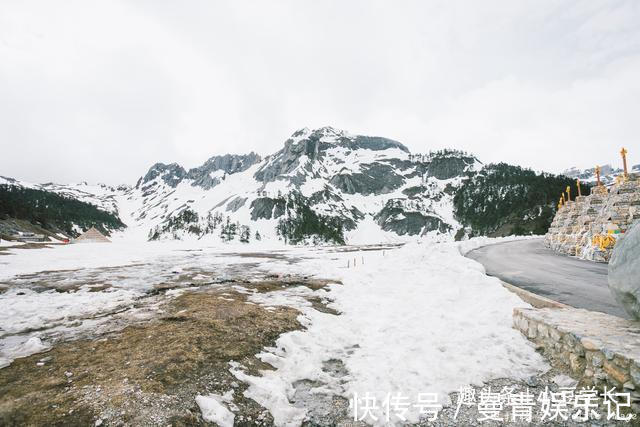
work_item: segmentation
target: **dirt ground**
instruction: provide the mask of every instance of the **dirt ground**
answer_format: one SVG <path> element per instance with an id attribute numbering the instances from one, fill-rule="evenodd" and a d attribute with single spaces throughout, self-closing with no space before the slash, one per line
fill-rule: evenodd
<path id="1" fill-rule="evenodd" d="M 50 351 L 15 360 L 8 368 L 0 369 L 0 425 L 26 425 L 205 425 L 194 397 L 211 393 L 221 394 L 233 389 L 237 425 L 269 425 L 273 422 L 270 413 L 242 394 L 246 386 L 229 373 L 229 361 L 242 363 L 252 375 L 270 367 L 254 357 L 266 346 L 273 345 L 280 334 L 302 328 L 296 319 L 299 313 L 294 309 L 282 307 L 269 310 L 247 301 L 246 294 L 229 288 L 212 288 L 202 287 L 169 300 L 162 306 L 161 314 L 150 321 L 130 325 L 120 331 L 93 338 L 60 343 Z M 307 286 L 312 289 L 322 288 L 328 282 L 301 278 L 273 279 L 241 284 L 244 288 L 267 293 L 288 286 Z M 320 301 L 311 301 L 314 307 L 330 312 Z"/>

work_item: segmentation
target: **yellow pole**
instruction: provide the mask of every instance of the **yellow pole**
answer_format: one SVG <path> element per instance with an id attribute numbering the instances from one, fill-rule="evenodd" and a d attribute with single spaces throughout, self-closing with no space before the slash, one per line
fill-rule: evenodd
<path id="1" fill-rule="evenodd" d="M 567 186 L 566 190 L 567 196 L 567 202 L 571 201 L 570 190 L 571 192 L 570 186 Z"/>
<path id="2" fill-rule="evenodd" d="M 628 176 L 627 162 L 626 158 L 627 150 L 623 147 L 620 153 L 622 157 L 623 163 L 624 174 L 625 178 Z"/>

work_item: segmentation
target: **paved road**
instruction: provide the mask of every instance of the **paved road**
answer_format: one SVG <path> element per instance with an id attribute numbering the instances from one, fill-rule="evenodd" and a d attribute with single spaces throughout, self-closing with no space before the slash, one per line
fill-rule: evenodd
<path id="1" fill-rule="evenodd" d="M 607 265 L 578 259 L 558 254 L 544 247 L 543 239 L 530 239 L 489 245 L 470 252 L 467 256 L 483 264 L 488 275 L 497 277 L 504 281 L 534 293 L 574 307 L 603 312 L 625 318 L 630 318 L 615 301 L 608 288 L 607 275 Z"/>

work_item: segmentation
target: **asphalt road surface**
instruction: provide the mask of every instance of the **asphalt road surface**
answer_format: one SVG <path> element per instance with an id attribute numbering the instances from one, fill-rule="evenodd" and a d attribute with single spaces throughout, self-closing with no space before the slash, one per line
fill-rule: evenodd
<path id="1" fill-rule="evenodd" d="M 607 276 L 607 264 L 597 263 L 558 254 L 545 247 L 542 238 L 508 242 L 489 245 L 469 252 L 467 256 L 483 264 L 488 275 L 497 277 L 506 282 L 531 292 L 574 307 L 598 311 L 625 318 L 630 318 L 614 299 L 608 287 Z"/>

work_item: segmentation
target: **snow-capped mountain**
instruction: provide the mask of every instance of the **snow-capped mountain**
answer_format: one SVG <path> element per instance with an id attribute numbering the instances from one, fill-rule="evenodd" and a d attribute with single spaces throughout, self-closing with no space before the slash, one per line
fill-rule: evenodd
<path id="1" fill-rule="evenodd" d="M 118 213 L 118 208 L 117 195 L 127 192 L 131 187 L 124 185 L 116 187 L 101 184 L 91 185 L 85 182 L 74 184 L 57 184 L 53 183 L 35 184 L 17 180 L 9 177 L 0 176 L 0 185 L 10 185 L 52 192 L 65 197 L 71 198 L 94 205 L 100 209 L 110 213 Z"/>
<path id="2" fill-rule="evenodd" d="M 481 163 L 474 157 L 458 151 L 450 150 L 425 154 L 413 154 L 401 143 L 386 138 L 355 135 L 328 127 L 314 130 L 300 129 L 286 140 L 282 149 L 264 159 L 256 154 L 214 156 L 198 167 L 188 170 L 177 164 L 156 163 L 137 182 L 134 187 L 79 184 L 68 185 L 23 183 L 9 178 L 0 179 L 0 184 L 16 185 L 48 191 L 90 203 L 108 212 L 117 214 L 127 226 L 124 235 L 141 239 L 272 239 L 282 239 L 291 242 L 369 242 L 391 240 L 409 236 L 435 236 L 449 239 L 462 227 L 454 218 L 452 198 L 465 173 L 479 169 Z"/>
<path id="3" fill-rule="evenodd" d="M 346 241 L 377 240 L 396 236 L 437 235 L 452 236 L 460 227 L 453 217 L 452 195 L 465 172 L 476 169 L 481 164 L 474 157 L 455 151 L 414 155 L 401 143 L 386 138 L 361 136 L 327 127 L 315 130 L 303 129 L 292 134 L 281 150 L 263 159 L 256 154 L 215 156 L 201 166 L 187 171 L 178 164 L 156 164 L 138 182 L 134 188 L 123 193 L 120 204 L 121 217 L 128 226 L 155 238 L 203 237 L 220 233 L 220 222 L 236 224 L 238 234 L 243 226 L 259 232 L 260 237 L 275 238 L 286 229 L 333 223 L 338 224 Z M 312 225 L 296 223 L 303 207 L 309 208 L 303 221 Z M 311 230 L 308 237 L 318 232 Z"/>
<path id="4" fill-rule="evenodd" d="M 579 179 L 584 182 L 591 183 L 595 183 L 597 179 L 595 168 L 588 168 L 583 170 L 573 167 L 572 168 L 565 170 L 562 174 L 569 177 Z M 614 183 L 617 176 L 623 173 L 623 168 L 613 168 L 610 164 L 602 165 L 600 170 L 601 182 L 605 185 L 610 185 Z M 640 164 L 631 166 L 631 172 L 640 172 Z"/>

